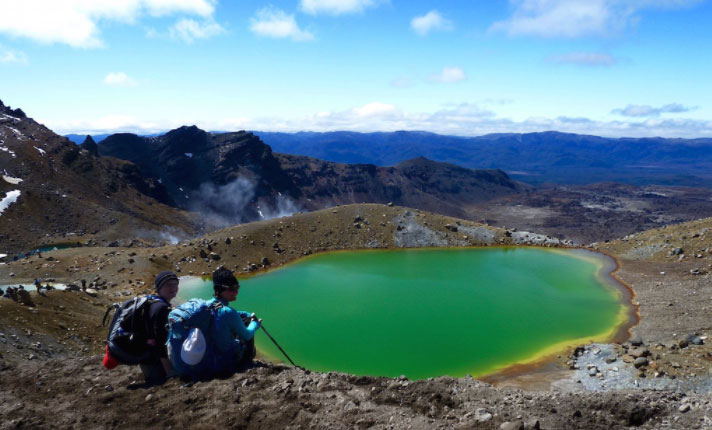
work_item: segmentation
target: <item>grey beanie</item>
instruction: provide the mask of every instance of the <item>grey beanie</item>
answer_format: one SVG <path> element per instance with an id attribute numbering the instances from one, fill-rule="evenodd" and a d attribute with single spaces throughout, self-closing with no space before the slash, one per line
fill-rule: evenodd
<path id="1" fill-rule="evenodd" d="M 170 271 L 163 271 L 158 274 L 155 279 L 154 283 L 156 292 L 158 292 L 163 285 L 167 282 L 171 280 L 179 280 L 177 276 L 174 272 Z"/>

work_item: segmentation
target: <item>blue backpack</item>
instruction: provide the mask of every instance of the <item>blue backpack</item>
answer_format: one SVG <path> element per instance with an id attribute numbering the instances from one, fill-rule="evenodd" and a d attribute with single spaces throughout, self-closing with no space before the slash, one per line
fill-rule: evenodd
<path id="1" fill-rule="evenodd" d="M 213 374 L 217 366 L 213 349 L 213 341 L 209 338 L 210 328 L 218 311 L 223 305 L 219 301 L 209 302 L 202 299 L 194 298 L 180 305 L 171 311 L 168 317 L 169 333 L 167 343 L 170 360 L 175 371 L 181 376 L 185 375 L 194 378 L 208 377 Z M 199 328 L 205 337 L 207 348 L 201 361 L 194 365 L 186 364 L 181 358 L 180 352 L 184 341 L 188 338 L 189 333 L 192 328 Z"/>

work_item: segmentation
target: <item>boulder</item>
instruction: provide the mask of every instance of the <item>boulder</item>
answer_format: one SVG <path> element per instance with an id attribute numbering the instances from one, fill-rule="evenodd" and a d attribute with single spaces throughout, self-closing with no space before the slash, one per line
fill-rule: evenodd
<path id="1" fill-rule="evenodd" d="M 628 351 L 629 355 L 635 358 L 646 357 L 650 355 L 650 351 L 646 348 L 633 348 Z"/>
<path id="2" fill-rule="evenodd" d="M 91 296 L 92 297 L 98 297 L 98 291 L 90 288 L 85 291 L 87 295 Z"/>
<path id="3" fill-rule="evenodd" d="M 500 425 L 500 430 L 524 430 L 524 425 L 523 421 L 519 420 L 511 422 L 505 422 Z"/>
<path id="4" fill-rule="evenodd" d="M 638 368 L 649 365 L 648 364 L 648 359 L 645 357 L 639 357 L 638 359 L 637 357 L 633 363 L 636 369 L 637 368 Z"/>
<path id="5" fill-rule="evenodd" d="M 483 408 L 477 408 L 475 412 L 475 420 L 478 422 L 482 423 L 487 422 L 492 420 L 493 416 L 487 409 Z"/>

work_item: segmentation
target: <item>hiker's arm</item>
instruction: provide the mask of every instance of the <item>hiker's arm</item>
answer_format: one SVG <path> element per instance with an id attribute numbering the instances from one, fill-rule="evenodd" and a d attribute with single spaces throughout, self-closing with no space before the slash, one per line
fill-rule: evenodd
<path id="1" fill-rule="evenodd" d="M 243 322 L 241 317 L 241 313 L 236 311 L 237 312 L 231 313 L 231 317 L 228 321 L 230 328 L 235 336 L 243 340 L 248 341 L 252 339 L 256 331 L 259 327 L 259 323 L 256 321 L 252 321 L 246 328 Z"/>
<path id="2" fill-rule="evenodd" d="M 167 328 L 166 327 L 168 320 L 168 316 L 170 312 L 170 308 L 166 306 L 157 306 L 156 312 L 152 317 L 152 330 L 155 337 L 156 345 L 156 352 L 159 358 L 167 358 L 167 352 L 166 343 L 168 336 Z"/>

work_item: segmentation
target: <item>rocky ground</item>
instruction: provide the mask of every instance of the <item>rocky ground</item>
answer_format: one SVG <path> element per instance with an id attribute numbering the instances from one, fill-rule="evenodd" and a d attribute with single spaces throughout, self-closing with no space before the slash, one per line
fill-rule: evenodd
<path id="1" fill-rule="evenodd" d="M 104 371 L 99 361 L 106 329 L 99 326 L 106 304 L 149 289 L 154 274 L 165 268 L 193 274 L 209 273 L 221 264 L 245 275 L 275 267 L 306 254 L 337 249 L 418 246 L 450 246 L 530 244 L 565 246 L 555 238 L 520 231 L 506 230 L 409 209 L 382 205 L 352 205 L 228 228 L 194 240 L 168 247 L 81 247 L 0 265 L 0 284 L 26 283 L 38 276 L 74 285 L 85 278 L 97 292 L 51 291 L 44 297 L 32 292 L 33 308 L 3 298 L 0 304 L 0 428 L 135 427 L 216 427 L 225 423 L 238 428 L 357 428 L 702 428 L 712 426 L 709 330 L 709 276 L 712 242 L 712 220 L 703 220 L 646 232 L 591 247 L 617 257 L 622 266 L 616 275 L 633 288 L 641 319 L 628 343 L 588 345 L 536 365 L 512 369 L 484 380 L 440 378 L 423 381 L 315 373 L 263 363 L 227 379 L 186 386 L 176 379 L 161 387 L 143 388 L 132 382 L 140 377 L 139 369 L 121 366 L 115 371 Z"/>
<path id="2" fill-rule="evenodd" d="M 468 219 L 479 220 L 498 227 L 515 227 L 572 240 L 583 245 L 597 241 L 614 240 L 630 234 L 712 216 L 712 202 L 709 189 L 650 185 L 641 187 L 615 183 L 600 183 L 591 185 L 571 186 L 554 186 L 531 189 L 515 195 L 499 197 L 485 203 L 472 205 L 466 208 Z"/>

